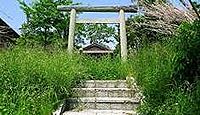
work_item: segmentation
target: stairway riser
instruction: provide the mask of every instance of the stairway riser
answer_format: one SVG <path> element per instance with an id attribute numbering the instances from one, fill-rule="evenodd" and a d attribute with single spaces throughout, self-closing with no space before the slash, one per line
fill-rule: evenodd
<path id="1" fill-rule="evenodd" d="M 125 104 L 123 103 L 79 103 L 79 105 L 76 104 L 70 105 L 75 107 L 74 108 L 80 107 L 81 105 L 81 108 L 88 109 L 104 110 L 134 110 L 136 109 L 138 105 L 137 104 L 129 103 Z"/>
<path id="2" fill-rule="evenodd" d="M 67 112 L 62 115 L 137 115 L 136 112 L 132 111 L 123 111 L 113 110 L 109 110 L 109 112 L 107 111 L 102 110 L 104 111 L 101 110 L 99 111 L 94 112 L 96 111 L 93 111 L 89 110 L 91 111 L 79 112 Z"/>
<path id="3" fill-rule="evenodd" d="M 122 91 L 118 90 L 101 90 L 97 91 L 93 90 L 76 90 L 73 95 L 75 96 L 82 97 L 130 97 L 130 98 L 135 96 L 135 92 L 134 91 L 126 90 L 120 90 Z"/>
<path id="4" fill-rule="evenodd" d="M 110 82 L 106 83 L 102 82 L 103 83 L 99 82 L 96 83 L 90 82 L 87 83 L 86 81 L 85 86 L 87 88 L 127 88 L 127 84 L 124 82 L 120 82 L 122 83 L 117 82 L 111 83 L 113 82 L 109 83 Z"/>

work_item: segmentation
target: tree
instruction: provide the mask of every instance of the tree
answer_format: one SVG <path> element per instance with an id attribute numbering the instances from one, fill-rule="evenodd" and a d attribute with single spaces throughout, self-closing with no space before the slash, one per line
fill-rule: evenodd
<path id="1" fill-rule="evenodd" d="M 101 44 L 113 42 L 113 39 L 117 39 L 116 36 L 117 36 L 116 34 L 116 30 L 115 26 L 111 26 L 110 24 L 110 26 L 106 24 L 80 24 L 79 26 L 78 24 L 77 30 L 78 30 L 76 34 L 77 38 L 76 36 L 76 43 L 78 43 L 85 44 L 88 40 L 90 44 L 95 43 L 99 43 Z"/>
<path id="2" fill-rule="evenodd" d="M 189 4 L 186 3 L 186 0 L 180 0 L 180 1 L 187 9 L 192 10 L 196 13 L 196 15 L 200 21 L 200 17 L 198 9 L 199 6 L 198 6 L 197 2 L 194 1 L 194 3 L 192 0 L 188 0 Z"/>
<path id="3" fill-rule="evenodd" d="M 170 3 L 165 1 L 160 0 L 156 0 L 152 2 L 150 0 L 150 2 L 142 0 L 143 1 L 139 1 L 139 7 L 143 9 L 142 16 L 136 16 L 138 17 L 132 16 L 132 17 L 128 19 L 127 23 L 128 27 L 128 44 L 129 48 L 134 49 L 138 49 L 144 46 L 144 45 L 154 43 L 158 41 L 161 41 L 167 37 L 171 36 L 175 33 L 177 28 L 182 22 L 187 21 L 193 21 L 198 18 L 197 17 L 193 11 L 188 9 L 189 10 L 181 10 L 177 8 Z"/>
<path id="4" fill-rule="evenodd" d="M 72 1 L 70 0 L 37 0 L 31 3 L 33 4 L 29 5 L 27 4 L 22 0 L 18 0 L 20 4 L 20 5 L 24 12 L 27 18 L 27 22 L 25 22 L 22 26 L 21 30 L 22 32 L 22 36 L 21 41 L 26 44 L 28 43 L 33 44 L 31 45 L 37 44 L 41 45 L 45 47 L 52 44 L 57 43 L 61 43 L 57 41 L 65 41 L 65 44 L 67 44 L 67 40 L 69 20 L 69 15 L 70 14 L 66 13 L 65 14 L 57 10 L 57 6 L 60 5 L 68 5 L 72 4 Z"/>
<path id="5" fill-rule="evenodd" d="M 20 0 L 18 0 L 23 10 L 27 17 L 27 22 L 23 24 L 22 29 L 21 28 L 23 35 L 22 39 L 23 43 L 39 44 L 45 47 L 54 43 L 61 43 L 57 41 L 65 41 L 65 45 L 67 45 L 67 41 L 69 24 L 69 13 L 61 13 L 61 12 L 57 10 L 57 6 L 60 5 L 68 5 L 72 4 L 72 0 L 36 0 L 38 1 L 32 3 L 32 5 L 27 5 L 24 1 Z M 115 28 L 106 24 L 80 24 L 77 29 L 75 43 L 76 45 L 81 44 L 83 44 L 87 42 L 84 40 L 89 40 L 91 44 L 92 43 L 96 42 L 100 43 L 107 42 L 105 43 L 112 42 L 110 38 L 115 36 Z"/>
<path id="6" fill-rule="evenodd" d="M 194 2 L 193 3 L 195 7 L 196 7 L 198 12 L 200 13 L 200 3 Z"/>

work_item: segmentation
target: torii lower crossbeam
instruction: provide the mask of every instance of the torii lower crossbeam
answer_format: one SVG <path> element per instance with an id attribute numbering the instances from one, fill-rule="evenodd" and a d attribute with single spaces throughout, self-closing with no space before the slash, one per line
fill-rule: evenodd
<path id="1" fill-rule="evenodd" d="M 58 10 L 62 11 L 71 12 L 70 17 L 69 33 L 68 42 L 68 52 L 72 54 L 74 42 L 75 24 L 78 23 L 116 23 L 120 25 L 120 37 L 121 55 L 122 59 L 124 62 L 127 58 L 127 38 L 126 34 L 125 19 L 125 12 L 129 12 L 136 13 L 137 11 L 137 7 L 135 6 L 57 6 Z M 111 19 L 95 19 L 91 20 L 85 19 L 87 20 L 81 19 L 83 20 L 77 20 L 76 22 L 76 12 L 119 12 L 119 18 L 115 20 Z"/>

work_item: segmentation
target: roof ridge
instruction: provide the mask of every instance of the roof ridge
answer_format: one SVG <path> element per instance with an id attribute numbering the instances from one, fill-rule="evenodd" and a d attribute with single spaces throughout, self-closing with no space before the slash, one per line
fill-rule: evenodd
<path id="1" fill-rule="evenodd" d="M 19 35 L 21 34 L 17 32 L 12 26 L 12 25 L 5 20 L 1 17 L 0 16 L 0 21 L 2 21 L 5 25 L 6 23 L 6 27 L 7 26 L 18 35 Z"/>

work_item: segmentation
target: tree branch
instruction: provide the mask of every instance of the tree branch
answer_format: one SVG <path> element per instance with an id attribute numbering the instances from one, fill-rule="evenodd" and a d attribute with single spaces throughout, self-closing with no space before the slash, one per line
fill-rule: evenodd
<path id="1" fill-rule="evenodd" d="M 190 3 L 198 18 L 200 21 L 200 16 L 196 8 L 192 2 L 193 1 L 189 0 Z"/>

